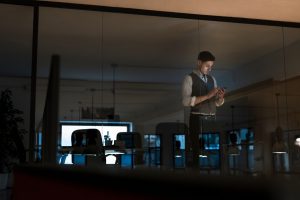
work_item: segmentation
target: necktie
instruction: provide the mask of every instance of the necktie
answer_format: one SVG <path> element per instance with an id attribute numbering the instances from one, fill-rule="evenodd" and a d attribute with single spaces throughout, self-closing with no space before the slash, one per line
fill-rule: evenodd
<path id="1" fill-rule="evenodd" d="M 205 83 L 207 83 L 207 79 L 206 75 L 204 75 L 203 74 L 202 79 Z"/>

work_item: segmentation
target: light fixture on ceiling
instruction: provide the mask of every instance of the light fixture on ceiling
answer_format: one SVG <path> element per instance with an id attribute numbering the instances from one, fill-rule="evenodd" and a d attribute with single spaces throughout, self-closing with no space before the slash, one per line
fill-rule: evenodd
<path id="1" fill-rule="evenodd" d="M 115 81 L 116 67 L 119 65 L 115 64 L 111 64 L 111 66 L 113 69 L 113 87 L 112 91 L 113 95 L 113 115 L 115 115 L 116 98 L 116 92 Z"/>
<path id="2" fill-rule="evenodd" d="M 203 150 L 200 150 L 199 157 L 202 158 L 207 158 L 208 156 L 208 155 L 207 151 Z"/>
<path id="3" fill-rule="evenodd" d="M 199 143 L 199 157 L 202 158 L 206 158 L 208 157 L 208 153 L 205 149 L 205 141 L 203 131 L 203 119 L 201 119 L 200 122 L 201 123 L 200 126 L 201 127 L 200 130 L 200 136 L 198 141 Z"/>
<path id="4" fill-rule="evenodd" d="M 300 135 L 297 135 L 295 138 L 294 145 L 298 147 L 300 147 Z"/>
<path id="5" fill-rule="evenodd" d="M 237 144 L 237 134 L 233 129 L 231 133 L 230 133 L 229 137 L 231 144 L 228 149 L 228 154 L 231 156 L 236 156 L 240 155 L 240 150 Z"/>
<path id="6" fill-rule="evenodd" d="M 206 150 L 205 149 L 205 140 L 203 136 L 203 134 L 201 134 L 201 137 L 199 139 L 199 148 L 200 146 L 199 157 L 202 158 L 207 158 L 208 156 L 208 154 Z"/>
<path id="7" fill-rule="evenodd" d="M 112 84 L 113 82 L 112 90 L 113 100 L 112 113 L 109 117 L 109 119 L 114 121 L 118 121 L 120 120 L 120 116 L 116 114 L 116 69 L 118 66 L 118 64 L 114 63 L 111 64 L 111 65 L 113 73 L 113 77 Z"/>
<path id="8" fill-rule="evenodd" d="M 95 116 L 94 115 L 94 94 L 96 90 L 95 88 L 90 88 L 91 96 L 91 118 L 93 121 Z"/>
<path id="9" fill-rule="evenodd" d="M 178 140 L 176 140 L 175 143 L 175 157 L 178 158 L 182 157 L 181 148 L 180 150 L 181 142 Z"/>
<path id="10" fill-rule="evenodd" d="M 272 147 L 272 153 L 279 154 L 283 154 L 288 152 L 288 148 L 284 141 L 283 140 L 283 131 L 281 127 L 280 128 L 279 111 L 279 107 L 278 98 L 280 94 L 278 93 L 276 93 L 276 101 L 277 119 L 277 127 L 275 131 L 275 141 Z"/>
<path id="11" fill-rule="evenodd" d="M 232 112 L 232 129 L 230 133 L 229 134 L 230 143 L 231 143 L 228 147 L 228 155 L 232 156 L 236 156 L 240 155 L 240 150 L 238 145 L 237 144 L 237 139 L 238 137 L 236 131 L 234 129 L 234 107 L 233 105 L 231 106 Z"/>
<path id="12" fill-rule="evenodd" d="M 78 118 L 79 122 L 81 120 L 81 116 L 82 102 L 81 101 L 78 101 Z"/>

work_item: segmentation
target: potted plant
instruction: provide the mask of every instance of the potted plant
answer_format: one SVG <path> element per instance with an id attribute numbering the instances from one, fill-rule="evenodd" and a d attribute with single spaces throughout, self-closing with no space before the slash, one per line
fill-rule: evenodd
<path id="1" fill-rule="evenodd" d="M 1 92 L 0 101 L 0 189 L 5 189 L 7 186 L 9 180 L 7 179 L 12 172 L 14 165 L 21 162 L 25 162 L 26 158 L 26 154 L 24 146 L 22 140 L 24 135 L 26 131 L 18 126 L 25 120 L 20 116 L 24 113 L 17 109 L 15 109 L 11 98 L 13 93 L 7 89 Z"/>

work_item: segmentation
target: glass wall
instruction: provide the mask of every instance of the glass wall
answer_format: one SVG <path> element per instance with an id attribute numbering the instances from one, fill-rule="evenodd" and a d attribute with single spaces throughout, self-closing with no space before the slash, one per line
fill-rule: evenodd
<path id="1" fill-rule="evenodd" d="M 143 146 L 143 154 L 144 164 L 149 167 L 160 167 L 161 163 L 161 146 L 160 141 L 161 139 L 159 134 L 146 134 L 144 135 Z"/>
<path id="2" fill-rule="evenodd" d="M 297 104 L 299 96 L 297 88 L 299 72 L 297 65 L 299 42 L 299 29 L 275 26 L 237 23 L 144 15 L 44 7 L 40 7 L 39 20 L 36 113 L 36 129 L 40 127 L 43 114 L 50 67 L 51 56 L 56 54 L 60 56 L 59 121 L 111 121 L 132 122 L 133 130 L 142 134 L 155 133 L 157 124 L 164 122 L 189 123 L 189 108 L 185 108 L 182 104 L 181 89 L 184 76 L 191 73 L 197 66 L 198 51 L 209 50 L 217 57 L 210 74 L 216 78 L 217 86 L 226 88 L 225 102 L 223 106 L 217 108 L 216 120 L 205 128 L 205 133 L 220 133 L 220 165 L 221 173 L 227 173 L 231 169 L 227 154 L 230 143 L 226 135 L 234 130 L 249 129 L 253 134 L 253 148 L 248 146 L 253 160 L 241 159 L 249 164 L 248 168 L 268 175 L 279 172 L 296 171 L 294 141 L 298 136 L 285 133 L 299 128 L 299 116 Z M 25 113 L 27 127 L 29 123 L 29 111 L 32 26 L 33 8 L 0 4 L 1 24 L 4 36 L 0 39 L 1 45 L 1 88 L 14 88 L 16 96 L 23 96 L 14 100 Z M 273 144 L 283 139 L 290 150 L 284 155 L 273 154 Z M 276 163 L 286 163 L 283 171 L 279 170 Z M 277 127 L 281 128 L 281 132 L 276 132 Z"/>
<path id="3" fill-rule="evenodd" d="M 291 174 L 299 173 L 300 169 L 299 160 L 299 145 L 297 139 L 299 136 L 300 129 L 299 116 L 300 118 L 298 103 L 300 99 L 300 93 L 299 89 L 300 81 L 299 77 L 300 73 L 299 69 L 298 64 L 300 60 L 299 56 L 300 44 L 299 40 L 300 36 L 300 32 L 299 28 L 283 28 L 284 52 L 284 60 L 285 78 L 282 83 L 285 88 L 285 93 L 279 96 L 279 98 L 283 103 L 285 114 L 281 120 L 286 124 L 286 128 L 284 134 L 285 143 L 288 147 L 288 155 L 285 156 L 286 160 L 283 160 L 283 163 L 288 159 L 288 169 Z"/>
<path id="4" fill-rule="evenodd" d="M 0 25 L 1 29 L 0 46 L 0 89 L 1 93 L 7 89 L 11 91 L 12 108 L 2 107 L 3 100 L 1 103 L 1 115 L 5 117 L 8 120 L 7 116 L 11 116 L 4 111 L 7 109 L 18 109 L 24 113 L 20 115 L 15 115 L 15 117 L 21 117 L 24 119 L 24 123 L 19 123 L 19 129 L 25 129 L 26 133 L 22 134 L 24 141 L 25 149 L 29 148 L 30 101 L 31 79 L 31 68 L 33 21 L 33 8 L 29 6 L 22 6 L 3 4 L 0 3 Z M 1 126 L 1 141 L 4 141 L 3 135 L 3 126 Z M 2 123 L 8 125 L 9 123 L 1 118 Z M 3 146 L 3 142 L 0 146 Z"/>

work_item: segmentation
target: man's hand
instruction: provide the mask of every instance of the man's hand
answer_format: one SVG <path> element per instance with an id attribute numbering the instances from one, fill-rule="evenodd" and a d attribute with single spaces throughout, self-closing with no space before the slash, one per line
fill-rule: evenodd
<path id="1" fill-rule="evenodd" d="M 207 99 L 209 99 L 215 96 L 216 96 L 219 91 L 219 89 L 218 88 L 214 88 L 210 91 L 209 92 L 207 95 Z"/>
<path id="2" fill-rule="evenodd" d="M 225 89 L 223 88 L 218 88 L 218 91 L 216 95 L 218 99 L 223 99 L 225 94 Z"/>
<path id="3" fill-rule="evenodd" d="M 223 104 L 224 100 L 225 90 L 220 88 L 212 88 L 214 89 L 210 90 L 208 94 L 203 96 L 197 96 L 195 99 L 194 105 L 196 105 L 204 101 L 213 98 L 211 97 L 216 97 L 217 101 L 218 101 L 222 102 L 219 104 Z"/>
<path id="4" fill-rule="evenodd" d="M 218 88 L 218 91 L 216 95 L 216 101 L 215 102 L 217 107 L 218 105 L 218 107 L 223 105 L 224 104 L 224 100 L 225 90 L 224 88 Z"/>

